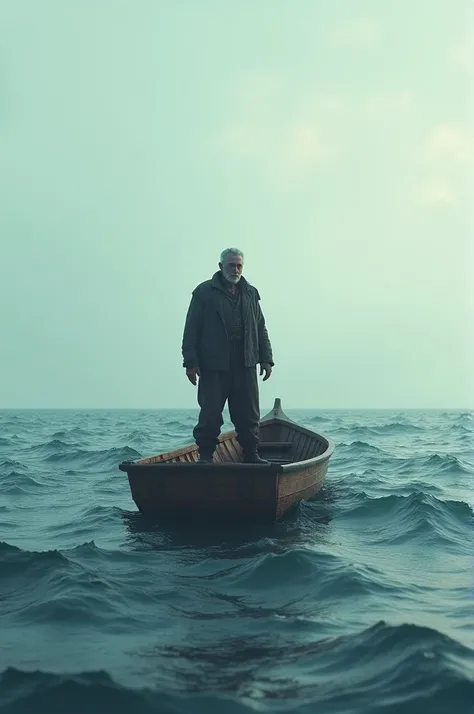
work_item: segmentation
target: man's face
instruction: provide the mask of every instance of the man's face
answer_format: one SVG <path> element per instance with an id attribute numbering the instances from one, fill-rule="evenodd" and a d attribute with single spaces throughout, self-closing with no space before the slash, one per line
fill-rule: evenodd
<path id="1" fill-rule="evenodd" d="M 226 280 L 231 283 L 236 284 L 238 283 L 241 277 L 243 268 L 243 261 L 241 256 L 233 255 L 229 255 L 223 263 L 219 263 L 219 266 Z"/>

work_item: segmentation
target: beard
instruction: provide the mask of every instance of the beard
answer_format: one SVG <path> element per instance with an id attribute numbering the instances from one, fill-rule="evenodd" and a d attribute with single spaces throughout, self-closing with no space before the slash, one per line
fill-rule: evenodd
<path id="1" fill-rule="evenodd" d="M 239 282 L 241 275 L 235 275 L 225 270 L 223 270 L 223 274 L 225 279 L 230 283 L 235 285 Z"/>

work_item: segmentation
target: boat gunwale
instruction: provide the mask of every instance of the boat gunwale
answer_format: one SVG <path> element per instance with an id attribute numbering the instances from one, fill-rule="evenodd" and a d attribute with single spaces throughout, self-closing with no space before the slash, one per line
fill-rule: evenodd
<path id="1" fill-rule="evenodd" d="M 276 462 L 265 464 L 246 463 L 236 462 L 182 462 L 176 461 L 170 462 L 162 461 L 141 463 L 139 459 L 134 461 L 124 461 L 119 464 L 119 469 L 125 472 L 132 469 L 137 469 L 156 468 L 162 470 L 179 468 L 186 469 L 196 469 L 231 470 L 235 469 L 244 470 L 269 470 L 277 473 L 281 471 L 283 465 Z"/>
<path id="2" fill-rule="evenodd" d="M 257 464 L 237 462 L 217 462 L 207 463 L 176 461 L 149 461 L 154 456 L 123 462 L 119 465 L 119 470 L 126 471 L 131 468 L 143 468 L 156 467 L 162 470 L 166 467 L 174 469 L 181 468 L 219 469 L 223 470 L 234 469 L 244 469 L 273 470 L 277 473 L 289 473 L 312 465 L 321 463 L 330 458 L 335 448 L 333 441 L 292 421 L 297 430 L 321 442 L 325 442 L 327 446 L 323 453 L 309 459 L 283 464 L 272 462 L 268 464 Z M 234 438 L 236 432 L 230 431 L 220 436 L 220 440 Z M 286 425 L 289 423 L 277 418 L 270 421 Z M 192 447 L 190 451 L 194 450 L 198 447 Z"/>

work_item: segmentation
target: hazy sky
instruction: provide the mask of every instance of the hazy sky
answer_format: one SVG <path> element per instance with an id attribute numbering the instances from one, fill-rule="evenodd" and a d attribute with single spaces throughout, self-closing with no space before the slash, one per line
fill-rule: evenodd
<path id="1" fill-rule="evenodd" d="M 276 365 L 271 379 L 260 387 L 263 407 L 279 395 L 286 407 L 470 408 L 474 401 L 472 210 L 472 142 L 473 20 L 467 1 L 455 0 L 166 0 L 0 0 L 0 407 L 194 407 L 196 391 L 185 378 L 181 358 L 182 327 L 192 289 L 215 271 L 221 249 L 235 245 L 245 252 L 245 275 L 260 291 Z"/>

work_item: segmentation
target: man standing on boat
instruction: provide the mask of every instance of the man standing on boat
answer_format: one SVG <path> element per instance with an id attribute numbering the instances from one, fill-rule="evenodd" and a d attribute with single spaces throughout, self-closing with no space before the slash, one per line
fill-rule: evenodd
<path id="1" fill-rule="evenodd" d="M 227 399 L 231 420 L 237 433 L 237 439 L 243 450 L 245 463 L 268 464 L 258 453 L 260 411 L 257 372 L 256 366 L 260 363 L 260 375 L 264 375 L 263 382 L 270 377 L 273 365 L 272 348 L 259 302 L 260 298 L 259 292 L 242 275 L 244 260 L 243 253 L 234 247 L 223 251 L 220 257 L 219 270 L 211 278 L 198 285 L 193 292 L 186 317 L 182 343 L 183 366 L 191 383 L 198 386 L 199 419 L 192 433 L 199 448 L 199 461 L 211 462 L 223 422 L 222 414 Z"/>

